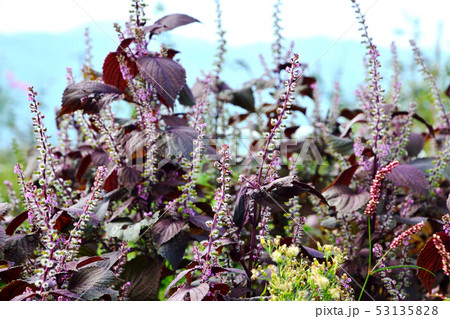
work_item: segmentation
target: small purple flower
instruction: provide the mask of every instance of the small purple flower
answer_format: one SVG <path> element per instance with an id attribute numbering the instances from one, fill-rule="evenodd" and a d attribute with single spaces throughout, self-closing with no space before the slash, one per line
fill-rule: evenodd
<path id="1" fill-rule="evenodd" d="M 21 174 L 22 170 L 21 169 L 20 164 L 17 163 L 14 167 L 14 173 L 17 174 Z M 8 181 L 7 181 L 3 182 L 5 183 L 6 186 L 8 182 L 9 183 Z"/>
<path id="2" fill-rule="evenodd" d="M 448 236 L 450 236 L 450 215 L 448 214 L 447 214 L 442 217 L 443 223 L 444 221 L 443 229 Z"/>
<path id="3" fill-rule="evenodd" d="M 381 245 L 378 243 L 377 243 L 373 246 L 372 250 L 375 256 L 375 257 L 379 258 L 381 257 L 383 253 L 383 249 Z"/>
<path id="4" fill-rule="evenodd" d="M 28 219 L 31 224 L 33 224 L 34 216 L 33 212 L 29 211 L 28 212 Z"/>
<path id="5" fill-rule="evenodd" d="M 195 212 L 190 208 L 186 209 L 185 208 L 184 213 L 189 215 L 191 216 L 194 216 L 195 214 Z"/>

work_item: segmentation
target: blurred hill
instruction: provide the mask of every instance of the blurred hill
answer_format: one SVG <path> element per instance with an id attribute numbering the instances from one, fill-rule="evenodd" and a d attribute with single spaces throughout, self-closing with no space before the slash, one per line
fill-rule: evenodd
<path id="1" fill-rule="evenodd" d="M 43 111 L 47 116 L 47 123 L 50 134 L 55 133 L 54 112 L 59 106 L 62 94 L 66 84 L 65 76 L 67 67 L 71 67 L 78 80 L 81 78 L 80 72 L 84 59 L 86 47 L 83 27 L 69 32 L 58 34 L 42 34 L 36 33 L 9 35 L 0 35 L 0 85 L 8 96 L 7 109 L 16 114 L 19 131 L 14 133 L 7 130 L 0 130 L 0 147 L 10 146 L 11 137 L 20 134 L 22 139 L 26 139 L 27 132 L 31 131 L 31 121 L 29 115 L 26 88 L 29 84 L 34 86 L 39 93 L 39 98 L 43 105 Z M 300 54 L 301 61 L 310 65 L 307 75 L 314 75 L 318 77 L 325 107 L 335 81 L 339 81 L 343 92 L 344 101 L 353 101 L 352 94 L 364 77 L 363 59 L 365 48 L 360 42 L 345 40 L 338 41 L 323 37 L 294 39 L 294 51 Z M 234 47 L 227 47 L 226 60 L 222 78 L 233 88 L 237 88 L 243 83 L 262 74 L 264 70 L 259 55 L 264 56 L 266 63 L 270 66 L 272 61 L 270 42 Z M 215 38 L 210 41 L 175 37 L 169 33 L 152 42 L 150 49 L 158 50 L 160 41 L 166 43 L 167 47 L 179 50 L 178 58 L 187 71 L 187 82 L 191 86 L 203 71 L 208 72 L 212 67 L 216 47 Z M 103 60 L 110 51 L 114 51 L 118 44 L 113 29 L 104 31 L 94 26 L 90 28 L 94 69 L 101 71 Z M 389 67 L 390 54 L 389 48 L 380 48 L 382 65 Z M 412 61 L 411 50 L 399 49 L 400 61 Z M 387 70 L 381 70 L 388 81 L 390 75 Z M 291 38 L 284 41 L 285 48 L 289 46 Z"/>

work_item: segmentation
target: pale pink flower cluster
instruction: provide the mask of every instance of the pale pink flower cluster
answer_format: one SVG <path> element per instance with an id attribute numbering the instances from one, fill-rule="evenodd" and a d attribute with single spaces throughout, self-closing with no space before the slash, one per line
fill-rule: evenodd
<path id="1" fill-rule="evenodd" d="M 401 246 L 403 244 L 407 245 L 410 235 L 417 233 L 418 231 L 424 227 L 424 223 L 423 221 L 413 226 L 405 231 L 394 239 L 390 246 L 390 250 L 391 249 Z"/>
<path id="2" fill-rule="evenodd" d="M 432 238 L 434 244 L 442 258 L 442 268 L 444 272 L 447 276 L 450 276 L 450 253 L 446 251 L 446 250 L 439 235 L 435 234 L 434 234 Z"/>
<path id="3" fill-rule="evenodd" d="M 375 213 L 379 202 L 379 199 L 381 184 L 385 177 L 387 173 L 391 172 L 399 163 L 396 159 L 384 167 L 378 170 L 371 186 L 370 191 L 370 199 L 368 204 L 364 213 L 366 215 L 371 215 Z"/>

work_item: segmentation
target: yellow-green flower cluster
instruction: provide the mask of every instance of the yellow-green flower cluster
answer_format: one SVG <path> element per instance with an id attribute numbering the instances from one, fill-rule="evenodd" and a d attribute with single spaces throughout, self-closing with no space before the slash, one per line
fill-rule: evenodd
<path id="1" fill-rule="evenodd" d="M 328 245 L 321 247 L 319 244 L 319 250 L 323 252 L 325 258 L 319 262 L 316 258 L 311 262 L 300 254 L 301 251 L 299 247 L 294 245 L 287 246 L 286 244 L 280 245 L 280 238 L 270 239 L 261 238 L 261 243 L 266 249 L 274 263 L 264 267 L 260 266 L 256 269 L 252 269 L 252 279 L 266 280 L 268 283 L 267 290 L 271 296 L 271 300 L 353 300 L 352 290 L 348 284 L 349 281 L 345 274 L 341 277 L 337 276 L 337 271 L 340 265 L 346 258 L 339 248 Z"/>

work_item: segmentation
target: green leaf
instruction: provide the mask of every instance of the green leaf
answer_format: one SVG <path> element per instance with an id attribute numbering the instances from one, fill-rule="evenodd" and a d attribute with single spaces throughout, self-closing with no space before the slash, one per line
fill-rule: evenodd
<path id="1" fill-rule="evenodd" d="M 157 214 L 151 219 L 144 219 L 137 223 L 133 223 L 131 219 L 125 218 L 118 219 L 109 223 L 107 223 L 105 227 L 106 233 L 108 237 L 114 237 L 124 241 L 134 242 L 139 239 L 140 232 L 142 228 L 152 226 L 157 220 Z"/>

